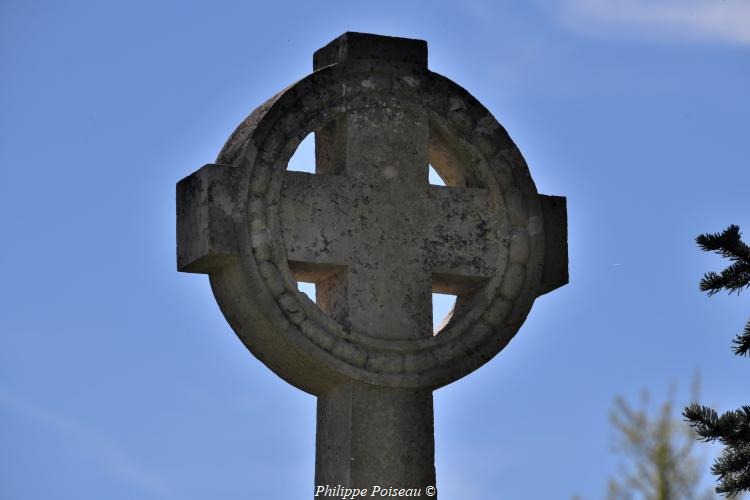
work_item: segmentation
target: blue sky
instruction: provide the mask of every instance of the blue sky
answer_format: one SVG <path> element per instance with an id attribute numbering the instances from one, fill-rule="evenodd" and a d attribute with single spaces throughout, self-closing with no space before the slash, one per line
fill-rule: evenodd
<path id="1" fill-rule="evenodd" d="M 616 394 L 634 400 L 643 387 L 664 398 L 671 383 L 678 383 L 678 406 L 686 403 L 692 373 L 702 374 L 704 401 L 725 410 L 749 402 L 750 363 L 730 353 L 730 341 L 750 315 L 746 296 L 708 298 L 696 289 L 703 272 L 722 269 L 722 259 L 698 251 L 693 237 L 737 223 L 750 238 L 748 140 L 750 133 L 750 5 L 744 0 L 592 0 L 473 2 L 25 2 L 5 0 L 0 4 L 0 222 L 4 270 L 0 295 L 0 497 L 7 499 L 171 499 L 310 498 L 313 484 L 315 399 L 283 383 L 245 350 L 221 316 L 205 276 L 176 273 L 174 183 L 214 158 L 230 132 L 256 105 L 311 71 L 313 51 L 345 31 L 360 31 L 425 39 L 429 44 L 431 69 L 466 87 L 503 124 L 524 154 L 540 192 L 568 196 L 571 284 L 538 300 L 521 332 L 499 356 L 473 374 L 435 393 L 436 461 L 440 499 L 601 498 L 608 475 L 617 471 L 607 414 Z"/>

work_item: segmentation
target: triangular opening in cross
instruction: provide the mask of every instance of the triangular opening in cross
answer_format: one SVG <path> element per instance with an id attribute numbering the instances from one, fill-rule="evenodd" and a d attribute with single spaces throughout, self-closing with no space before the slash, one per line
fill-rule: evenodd
<path id="1" fill-rule="evenodd" d="M 307 296 L 312 302 L 316 302 L 316 285 L 313 283 L 297 281 L 297 286 L 299 291 Z"/>
<path id="2" fill-rule="evenodd" d="M 287 170 L 304 172 L 315 173 L 315 135 L 312 131 L 303 139 L 290 159 L 288 163 Z"/>
<path id="3" fill-rule="evenodd" d="M 430 185 L 446 186 L 445 182 L 439 174 L 431 164 L 429 166 L 429 181 Z"/>
<path id="4" fill-rule="evenodd" d="M 432 300 L 433 334 L 435 335 L 439 334 L 443 327 L 447 324 L 450 319 L 451 313 L 456 303 L 457 295 L 434 293 L 432 295 Z"/>

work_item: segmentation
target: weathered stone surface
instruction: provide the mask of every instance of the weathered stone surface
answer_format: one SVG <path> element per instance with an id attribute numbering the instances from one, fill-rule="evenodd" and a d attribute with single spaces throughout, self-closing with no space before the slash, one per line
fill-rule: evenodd
<path id="1" fill-rule="evenodd" d="M 231 215 L 233 207 L 234 188 L 236 184 L 237 170 L 226 166 L 208 164 L 190 176 L 179 182 L 177 186 L 177 256 L 178 270 L 185 272 L 207 273 L 222 266 L 230 259 L 238 254 L 234 234 L 234 225 Z"/>
<path id="2" fill-rule="evenodd" d="M 567 233 L 567 220 L 566 197 L 541 195 L 542 208 L 544 213 L 545 251 L 544 269 L 539 294 L 547 293 L 568 283 L 568 256 Z"/>
<path id="3" fill-rule="evenodd" d="M 427 69 L 427 42 L 420 40 L 381 36 L 374 36 L 369 34 L 349 32 L 337 38 L 324 47 L 315 52 L 313 59 L 313 68 L 317 70 L 329 65 L 338 64 L 353 66 L 357 65 L 360 69 L 380 72 L 408 68 Z"/>
<path id="4" fill-rule="evenodd" d="M 319 398 L 317 410 L 316 461 L 315 481 L 317 485 L 342 484 L 355 488 L 366 488 L 371 492 L 374 485 L 398 488 L 417 488 L 422 490 L 423 494 L 415 498 L 434 498 L 424 493 L 426 487 L 435 485 L 433 409 L 432 393 L 428 390 L 410 390 L 385 388 L 355 383 L 346 383 L 327 393 Z M 347 478 L 346 484 L 341 482 L 342 478 Z"/>
<path id="5" fill-rule="evenodd" d="M 321 175 L 287 172 L 282 190 L 280 217 L 286 253 L 292 270 L 299 280 L 316 282 L 334 269 L 342 269 L 345 274 L 340 283 L 345 290 L 326 288 L 318 290 L 318 301 L 327 303 L 329 294 L 344 294 L 347 298 L 339 303 L 347 312 L 333 308 L 326 311 L 332 316 L 345 321 L 348 327 L 375 336 L 403 338 L 432 336 L 432 323 L 430 301 L 432 292 L 456 294 L 471 292 L 492 275 L 501 247 L 500 235 L 487 190 L 428 186 L 425 178 L 410 193 L 393 187 L 402 185 L 398 178 L 372 181 L 343 176 Z M 389 312 L 387 317 L 371 317 L 372 310 Z M 391 220 L 401 221 L 396 225 L 388 225 Z"/>
<path id="6" fill-rule="evenodd" d="M 319 397 L 316 482 L 355 486 L 425 487 L 434 483 L 431 391 L 470 373 L 496 355 L 515 335 L 537 296 L 567 283 L 567 242 L 565 198 L 538 195 L 523 157 L 495 118 L 463 88 L 427 69 L 427 47 L 424 41 L 347 33 L 314 54 L 314 72 L 260 106 L 233 133 L 216 161 L 178 183 L 178 269 L 209 274 L 214 294 L 227 320 L 250 351 L 284 380 Z M 288 160 L 301 140 L 312 131 L 316 138 L 316 175 L 286 171 Z M 437 335 L 432 333 L 431 293 L 457 294 L 456 307 Z M 317 305 L 297 291 L 296 280 L 316 282 Z M 438 171 L 448 187 L 428 185 L 428 163 Z"/>

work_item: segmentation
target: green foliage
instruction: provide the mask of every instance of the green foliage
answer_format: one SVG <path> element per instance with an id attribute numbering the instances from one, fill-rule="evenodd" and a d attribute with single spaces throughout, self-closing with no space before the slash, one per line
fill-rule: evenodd
<path id="1" fill-rule="evenodd" d="M 729 411 L 720 416 L 712 409 L 698 404 L 693 404 L 684 409 L 683 415 L 703 441 L 718 442 L 725 446 L 722 454 L 711 467 L 711 472 L 718 477 L 717 492 L 731 498 L 743 492 L 750 491 L 750 406 L 745 406 L 735 411 Z M 731 261 L 730 265 L 720 273 L 710 272 L 705 274 L 700 283 L 700 290 L 707 292 L 710 297 L 722 290 L 739 293 L 750 286 L 750 247 L 742 241 L 739 226 L 731 225 L 721 233 L 699 235 L 695 241 L 702 250 L 715 252 Z M 738 355 L 746 355 L 750 350 L 750 321 L 747 322 L 742 333 L 735 337 L 733 351 Z"/>
<path id="2" fill-rule="evenodd" d="M 646 500 L 706 500 L 714 498 L 710 490 L 699 492 L 701 476 L 700 471 L 702 463 L 695 455 L 693 448 L 695 440 L 690 427 L 674 415 L 673 395 L 653 412 L 649 412 L 649 394 L 643 391 L 639 407 L 633 407 L 621 397 L 616 398 L 610 416 L 615 432 L 614 450 L 626 459 L 618 478 L 609 479 L 607 500 L 632 500 L 636 498 Z"/>

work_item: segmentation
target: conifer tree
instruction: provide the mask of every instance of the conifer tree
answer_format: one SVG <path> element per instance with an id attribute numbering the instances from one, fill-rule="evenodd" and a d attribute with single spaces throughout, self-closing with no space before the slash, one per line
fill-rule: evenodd
<path id="1" fill-rule="evenodd" d="M 649 408 L 649 393 L 643 390 L 639 407 L 634 407 L 621 397 L 616 398 L 610 416 L 616 435 L 613 450 L 626 459 L 618 475 L 609 479 L 606 500 L 712 500 L 716 498 L 709 489 L 705 491 L 700 486 L 702 461 L 694 452 L 694 435 L 689 426 L 674 415 L 674 393 L 653 413 Z M 693 398 L 697 399 L 698 383 L 696 379 L 693 389 Z"/>
<path id="2" fill-rule="evenodd" d="M 734 411 L 728 411 L 720 416 L 711 408 L 694 403 L 684 409 L 683 414 L 702 440 L 709 442 L 719 441 L 724 447 L 722 453 L 715 461 L 710 471 L 717 476 L 716 492 L 731 497 L 750 490 L 750 406 L 744 406 Z M 702 250 L 715 252 L 731 261 L 730 265 L 720 273 L 710 272 L 706 273 L 700 282 L 700 290 L 711 296 L 722 290 L 739 293 L 750 286 L 750 247 L 742 241 L 739 226 L 731 225 L 723 233 L 704 234 L 697 237 L 696 242 Z M 740 356 L 747 355 L 750 350 L 750 319 L 742 331 L 733 341 L 733 352 Z"/>

